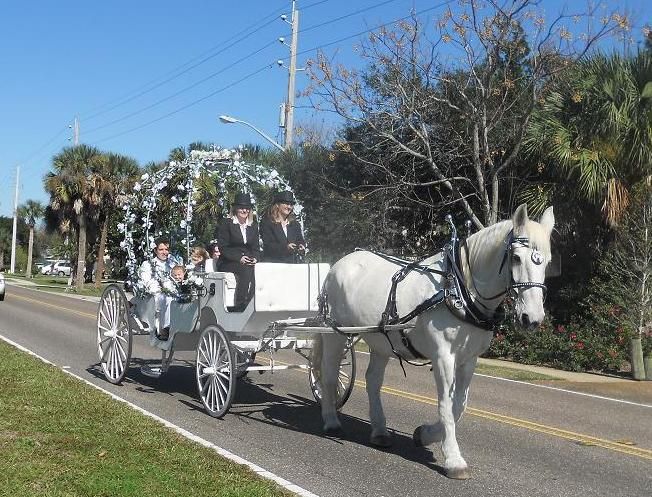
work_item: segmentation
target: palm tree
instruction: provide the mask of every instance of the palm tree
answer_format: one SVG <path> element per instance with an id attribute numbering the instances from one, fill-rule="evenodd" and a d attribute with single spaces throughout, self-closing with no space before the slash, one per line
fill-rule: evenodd
<path id="1" fill-rule="evenodd" d="M 616 54 L 609 56 L 597 55 L 583 63 L 571 74 L 569 79 L 560 82 L 548 95 L 541 109 L 533 116 L 525 148 L 552 163 L 563 180 L 572 179 L 577 182 L 580 195 L 594 201 L 601 201 L 604 218 L 611 227 L 616 225 L 628 206 L 630 187 L 652 173 L 652 53 L 644 51 L 629 59 Z"/>
<path id="2" fill-rule="evenodd" d="M 104 268 L 104 258 L 109 226 L 124 193 L 136 180 L 139 169 L 137 162 L 129 157 L 113 153 L 105 155 L 105 160 L 98 162 L 93 174 L 93 185 L 100 199 L 98 214 L 98 219 L 101 225 L 101 233 L 97 256 L 97 264 L 95 272 L 95 287 L 99 289 Z"/>
<path id="3" fill-rule="evenodd" d="M 83 144 L 72 147 L 66 147 L 58 154 L 53 157 L 52 162 L 53 171 L 47 173 L 44 182 L 45 191 L 50 194 L 50 206 L 53 210 L 58 212 L 62 223 L 74 221 L 77 229 L 77 262 L 75 272 L 75 284 L 77 288 L 83 288 L 85 273 L 86 245 L 87 226 L 92 209 L 98 205 L 100 200 L 96 190 L 93 186 L 93 171 L 97 163 L 102 160 L 102 154 L 97 148 Z"/>
<path id="4" fill-rule="evenodd" d="M 10 231 L 3 227 L 0 227 L 0 270 L 4 268 L 4 258 L 5 252 L 11 248 L 12 240 L 12 235 Z"/>
<path id="5" fill-rule="evenodd" d="M 18 207 L 18 216 L 24 219 L 29 227 L 28 257 L 27 261 L 26 276 L 31 279 L 34 232 L 35 225 L 38 219 L 43 217 L 45 210 L 44 206 L 40 202 L 32 200 L 28 200 L 22 205 Z"/>

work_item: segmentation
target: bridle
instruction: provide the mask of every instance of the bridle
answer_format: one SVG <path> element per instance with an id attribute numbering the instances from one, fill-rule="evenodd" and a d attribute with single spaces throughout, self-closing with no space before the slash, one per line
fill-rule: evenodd
<path id="1" fill-rule="evenodd" d="M 467 263 L 469 269 L 470 277 L 475 293 L 482 299 L 486 301 L 493 300 L 502 296 L 506 296 L 511 292 L 515 292 L 520 289 L 537 288 L 542 288 L 545 300 L 547 289 L 546 284 L 531 281 L 521 282 L 515 282 L 513 275 L 510 271 L 510 280 L 509 284 L 505 290 L 493 296 L 489 297 L 484 296 L 477 288 L 470 263 L 468 246 L 464 240 Z M 498 272 L 500 276 L 505 265 L 509 260 L 510 266 L 512 261 L 514 246 L 530 248 L 529 237 L 515 237 L 512 228 L 505 240 L 505 247 L 504 254 Z M 530 257 L 534 264 L 539 265 L 543 263 L 544 259 L 542 254 L 537 250 L 533 248 Z M 479 304 L 487 309 L 490 309 L 480 301 Z"/>

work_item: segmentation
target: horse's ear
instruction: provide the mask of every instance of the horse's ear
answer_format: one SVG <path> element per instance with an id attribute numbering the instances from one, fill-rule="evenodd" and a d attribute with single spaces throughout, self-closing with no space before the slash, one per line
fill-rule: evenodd
<path id="1" fill-rule="evenodd" d="M 513 226 L 515 230 L 516 229 L 525 226 L 528 220 L 527 208 L 527 204 L 523 203 L 517 208 L 512 217 Z"/>
<path id="2" fill-rule="evenodd" d="M 539 223 L 547 230 L 550 235 L 554 227 L 555 221 L 553 210 L 553 206 L 549 206 L 543 213 L 540 219 Z"/>

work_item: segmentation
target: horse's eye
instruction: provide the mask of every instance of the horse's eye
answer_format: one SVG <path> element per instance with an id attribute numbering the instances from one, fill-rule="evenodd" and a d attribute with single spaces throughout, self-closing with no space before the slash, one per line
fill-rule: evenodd
<path id="1" fill-rule="evenodd" d="M 519 255 L 517 254 L 512 254 L 512 257 L 513 263 L 520 263 L 521 259 Z"/>

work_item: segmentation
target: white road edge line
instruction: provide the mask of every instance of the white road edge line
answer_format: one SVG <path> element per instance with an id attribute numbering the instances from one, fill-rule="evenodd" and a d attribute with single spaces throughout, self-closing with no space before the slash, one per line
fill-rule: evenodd
<path id="1" fill-rule="evenodd" d="M 214 451 L 221 456 L 238 464 L 246 466 L 259 476 L 272 481 L 284 488 L 302 497 L 319 497 L 319 496 L 237 455 L 208 441 L 153 413 L 142 408 L 67 370 L 59 368 L 65 373 L 108 395 L 116 400 L 124 403 L 143 414 L 155 420 L 190 440 L 195 442 Z M 0 334 L 0 339 L 20 350 L 23 351 L 47 364 L 57 367 L 57 365 L 32 351 Z"/>
<path id="2" fill-rule="evenodd" d="M 531 383 L 523 381 L 504 378 L 478 373 L 474 373 L 474 375 L 503 381 L 516 383 L 534 387 L 547 389 L 577 395 L 590 397 L 598 399 L 610 401 L 647 408 L 652 408 L 652 405 L 608 397 L 583 392 L 579 392 L 546 385 Z"/>
<path id="3" fill-rule="evenodd" d="M 547 385 L 542 385 L 519 380 L 516 380 L 493 376 L 474 372 L 474 375 L 498 380 L 502 381 L 511 382 L 528 386 L 547 389 L 577 395 L 615 402 L 647 408 L 652 408 L 652 405 L 608 397 L 582 392 L 564 389 Z M 369 355 L 369 352 L 361 351 L 355 351 L 358 353 Z M 390 359 L 394 359 L 392 356 Z"/>

